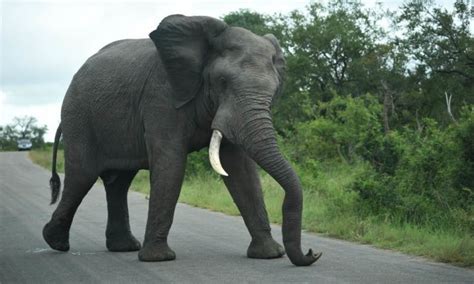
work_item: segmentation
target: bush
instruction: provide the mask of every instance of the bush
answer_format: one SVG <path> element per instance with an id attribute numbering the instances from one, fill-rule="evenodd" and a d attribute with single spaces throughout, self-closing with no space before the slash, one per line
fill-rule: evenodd
<path id="1" fill-rule="evenodd" d="M 404 222 L 427 225 L 434 227 L 444 226 L 451 227 L 457 227 L 463 230 L 472 227 L 473 205 L 473 197 L 471 185 L 472 177 L 472 164 L 468 161 L 473 156 L 465 156 L 472 148 L 472 143 L 465 143 L 473 133 L 469 131 L 474 124 L 471 116 L 466 114 L 460 122 L 445 129 L 441 128 L 434 120 L 424 119 L 424 127 L 422 131 L 407 128 L 392 133 L 383 140 L 391 146 L 379 149 L 381 156 L 392 156 L 394 163 L 389 166 L 390 170 L 381 171 L 374 166 L 355 180 L 352 189 L 358 193 L 361 211 L 367 213 L 367 210 L 373 214 L 387 216 Z"/>
<path id="2" fill-rule="evenodd" d="M 463 108 L 460 121 L 455 130 L 454 135 L 458 142 L 461 148 L 462 153 L 461 158 L 464 164 L 464 170 L 460 174 L 457 182 L 465 191 L 470 192 L 471 201 L 470 204 L 474 204 L 474 200 L 472 200 L 474 187 L 474 106 Z"/>
<path id="3" fill-rule="evenodd" d="M 359 203 L 357 207 L 358 213 L 363 216 L 368 216 L 372 215 L 381 216 L 389 216 L 400 206 L 400 199 L 393 187 L 393 184 L 391 176 L 371 170 L 366 170 L 357 177 L 352 185 L 352 190 L 358 193 L 358 199 Z"/>
<path id="4" fill-rule="evenodd" d="M 317 182 L 321 181 L 320 173 L 327 171 L 327 167 L 338 168 L 347 168 L 347 172 L 358 168 L 356 176 L 347 185 L 348 189 L 357 194 L 353 213 L 367 217 L 372 216 L 399 222 L 429 226 L 433 228 L 441 226 L 459 229 L 463 231 L 473 227 L 474 142 L 474 108 L 465 108 L 458 122 L 444 128 L 433 120 L 426 118 L 422 120 L 422 128 L 413 129 L 408 127 L 397 129 L 385 134 L 382 125 L 382 105 L 372 94 L 353 98 L 334 95 L 332 100 L 319 105 L 318 111 L 313 119 L 297 124 L 293 135 L 282 141 L 287 155 L 296 165 L 306 191 L 328 195 Z"/>
<path id="5" fill-rule="evenodd" d="M 291 157 L 297 161 L 308 160 L 308 159 L 327 160 L 337 159 L 341 161 L 353 162 L 358 156 L 362 156 L 371 151 L 373 141 L 378 141 L 383 135 L 379 115 L 381 112 L 381 107 L 374 96 L 368 94 L 357 98 L 347 97 L 343 97 L 335 95 L 331 101 L 320 104 L 318 113 L 315 119 L 299 123 L 296 127 L 295 135 L 290 139 L 290 143 L 296 147 Z"/>
<path id="6" fill-rule="evenodd" d="M 186 178 L 193 177 L 193 176 L 202 175 L 211 171 L 211 168 L 208 156 L 208 151 L 206 150 L 202 150 L 200 151 L 194 152 L 187 156 L 186 174 Z"/>

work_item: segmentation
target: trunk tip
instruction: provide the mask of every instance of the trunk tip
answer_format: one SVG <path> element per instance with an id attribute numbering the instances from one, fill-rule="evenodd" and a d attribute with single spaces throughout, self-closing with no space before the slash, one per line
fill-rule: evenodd
<path id="1" fill-rule="evenodd" d="M 304 261 L 301 265 L 297 264 L 297 266 L 308 266 L 312 264 L 318 260 L 322 256 L 322 252 L 320 252 L 314 253 L 312 249 L 309 249 L 308 253 L 306 255 L 306 261 Z"/>
<path id="2" fill-rule="evenodd" d="M 322 255 L 322 252 L 313 253 L 313 250 L 311 249 L 309 249 L 308 254 L 307 252 L 306 256 L 309 256 L 313 258 L 315 260 L 313 261 L 317 261 Z"/>
<path id="3" fill-rule="evenodd" d="M 309 249 L 308 253 L 305 255 L 300 254 L 300 257 L 295 257 L 294 259 L 289 255 L 290 256 L 290 260 L 294 265 L 299 266 L 309 266 L 315 262 L 322 256 L 322 252 L 320 252 L 314 253 L 312 249 Z"/>

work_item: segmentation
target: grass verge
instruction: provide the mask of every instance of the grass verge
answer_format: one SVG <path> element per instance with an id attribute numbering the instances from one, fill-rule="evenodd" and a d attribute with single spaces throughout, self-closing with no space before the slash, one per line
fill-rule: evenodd
<path id="1" fill-rule="evenodd" d="M 326 167 L 314 177 L 309 180 L 305 180 L 309 173 L 303 173 L 303 183 L 311 185 L 309 190 L 305 191 L 304 198 L 303 228 L 308 231 L 320 233 L 329 236 L 373 245 L 380 248 L 391 249 L 414 255 L 423 256 L 438 261 L 469 267 L 474 266 L 474 238 L 468 231 L 457 231 L 441 228 L 431 228 L 416 226 L 401 222 L 396 222 L 368 216 L 364 217 L 354 214 L 356 194 L 346 189 L 358 173 L 359 167 L 339 165 Z M 240 215 L 223 183 L 217 175 L 207 172 L 198 175 L 193 175 L 186 178 L 180 197 L 180 202 L 233 215 Z M 283 198 L 283 192 L 277 183 L 267 174 L 262 173 L 262 182 L 267 210 L 272 223 L 281 224 L 281 206 Z M 33 150 L 29 154 L 32 161 L 50 170 L 51 164 L 51 149 Z M 131 185 L 131 189 L 145 194 L 149 194 L 149 178 L 148 171 L 140 171 Z M 64 167 L 62 151 L 58 151 L 58 171 L 63 171 Z"/>

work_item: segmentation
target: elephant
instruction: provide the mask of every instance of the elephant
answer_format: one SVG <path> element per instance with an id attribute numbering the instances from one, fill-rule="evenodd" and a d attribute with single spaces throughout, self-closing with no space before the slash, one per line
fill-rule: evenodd
<path id="1" fill-rule="evenodd" d="M 251 236 L 251 241 L 247 250 L 247 257 L 266 259 L 282 257 L 285 253 L 295 266 L 307 266 L 319 259 L 322 253 L 303 253 L 301 247 L 302 186 L 295 172 L 278 148 L 271 112 L 274 99 L 282 90 L 285 70 L 285 60 L 276 36 L 270 34 L 259 36 L 243 28 L 233 27 L 220 20 L 205 16 L 172 15 L 163 19 L 147 39 L 126 39 L 110 43 L 88 59 L 73 77 L 63 100 L 60 123 L 55 136 L 51 179 L 52 205 L 59 197 L 61 182 L 56 170 L 56 158 L 59 139 L 63 136 L 65 172 L 62 196 L 50 220 L 43 228 L 43 237 L 51 248 L 61 251 L 69 251 L 69 232 L 74 215 L 82 200 L 100 176 L 105 188 L 108 213 L 106 231 L 106 246 L 109 251 L 138 251 L 139 261 L 164 261 L 176 259 L 175 253 L 168 245 L 167 240 L 184 176 L 187 154 L 208 147 L 211 165 L 221 176 L 240 212 Z M 143 169 L 150 171 L 150 189 L 148 214 L 143 245 L 133 236 L 130 228 L 127 200 L 128 189 L 137 171 Z M 273 239 L 264 202 L 257 165 L 274 178 L 284 190 L 282 233 L 284 248 Z"/>

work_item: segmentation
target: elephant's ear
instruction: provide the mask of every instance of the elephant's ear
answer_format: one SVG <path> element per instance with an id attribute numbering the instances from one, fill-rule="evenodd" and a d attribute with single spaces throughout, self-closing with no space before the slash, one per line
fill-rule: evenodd
<path id="1" fill-rule="evenodd" d="M 273 62 L 276 69 L 277 70 L 280 83 L 276 94 L 277 98 L 282 93 L 283 89 L 283 85 L 285 77 L 286 66 L 286 62 L 281 48 L 277 39 L 273 34 L 267 34 L 263 37 L 265 38 L 271 42 L 275 48 L 276 52 L 276 55 Z"/>
<path id="2" fill-rule="evenodd" d="M 200 16 L 188 17 L 181 15 L 171 15 L 162 20 L 157 29 L 149 34 L 159 52 L 168 74 L 171 85 L 174 91 L 174 106 L 178 108 L 184 105 L 195 97 L 202 85 L 202 71 L 206 63 L 207 56 L 214 38 L 225 30 L 227 26 L 224 22 L 213 18 Z"/>

